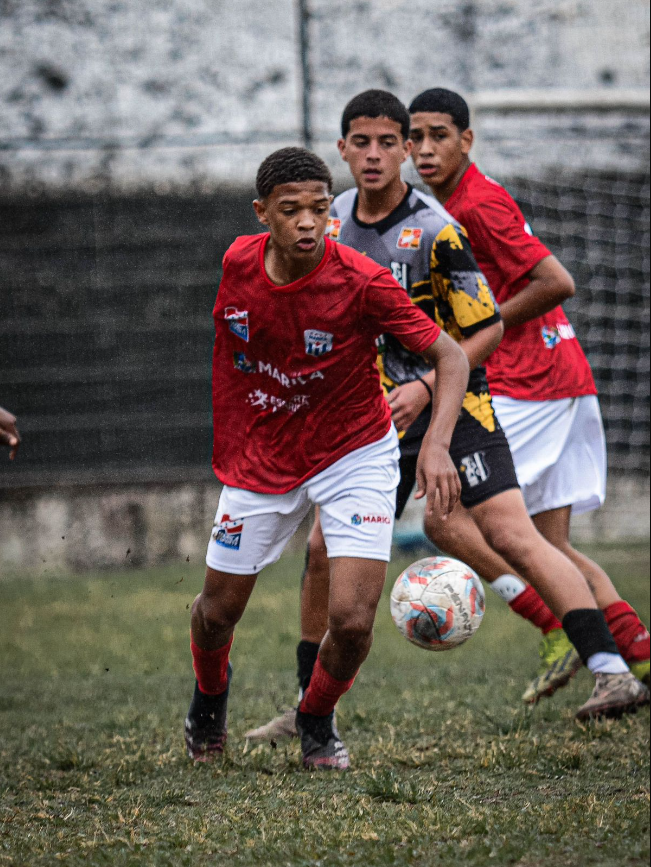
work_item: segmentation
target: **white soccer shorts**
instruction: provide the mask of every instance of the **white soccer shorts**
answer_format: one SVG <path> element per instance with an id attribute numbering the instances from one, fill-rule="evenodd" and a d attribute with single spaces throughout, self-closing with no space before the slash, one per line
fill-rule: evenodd
<path id="1" fill-rule="evenodd" d="M 572 514 L 579 514 L 599 508 L 605 500 L 607 467 L 605 436 L 598 398 L 592 395 L 573 398 L 545 401 L 524 401 L 501 396 L 493 396 L 493 406 L 507 437 L 514 461 L 518 478 L 529 514 L 533 515 L 572 505 Z"/>
<path id="2" fill-rule="evenodd" d="M 266 566 L 277 561 L 313 504 L 320 506 L 320 517 L 329 558 L 348 557 L 389 562 L 394 522 L 396 491 L 400 479 L 398 438 L 393 424 L 388 434 L 380 440 L 352 452 L 290 492 L 280 495 L 263 494 L 225 486 L 221 495 L 206 560 L 208 566 L 217 571 L 241 575 L 257 574 Z"/>

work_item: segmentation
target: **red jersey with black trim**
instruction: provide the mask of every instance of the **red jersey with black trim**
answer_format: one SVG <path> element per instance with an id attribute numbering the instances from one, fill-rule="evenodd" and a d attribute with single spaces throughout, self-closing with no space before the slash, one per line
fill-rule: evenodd
<path id="1" fill-rule="evenodd" d="M 561 306 L 551 312 L 505 331 L 502 342 L 485 362 L 491 393 L 528 401 L 543 401 L 593 394 L 597 393 L 590 365 Z M 498 303 L 503 304 L 528 285 L 527 273 L 552 253 L 533 234 L 517 204 L 501 185 L 482 174 L 473 163 L 444 207 L 467 229 L 472 249 L 480 269 L 485 275 Z"/>
<path id="2" fill-rule="evenodd" d="M 284 287 L 273 284 L 267 275 L 263 259 L 270 234 L 239 237 L 224 256 L 222 278 L 214 311 L 216 334 L 213 363 L 214 471 L 223 484 L 261 493 L 280 494 L 288 492 L 354 450 L 379 440 L 390 430 L 391 414 L 379 382 L 376 339 L 389 332 L 417 354 L 436 341 L 441 329 L 419 310 L 388 270 L 353 250 L 326 238 L 324 256 L 317 268 L 305 277 Z"/>

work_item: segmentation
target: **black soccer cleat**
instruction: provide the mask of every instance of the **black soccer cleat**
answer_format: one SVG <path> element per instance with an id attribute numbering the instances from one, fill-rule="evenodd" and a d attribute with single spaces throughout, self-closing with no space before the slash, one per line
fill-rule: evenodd
<path id="1" fill-rule="evenodd" d="M 304 768 L 312 770 L 347 770 L 350 765 L 349 754 L 340 737 L 334 722 L 334 712 L 325 718 L 304 713 L 299 710 L 296 714 L 296 727 L 301 740 Z"/>
<path id="2" fill-rule="evenodd" d="M 216 696 L 206 695 L 200 691 L 197 683 L 195 683 L 195 690 L 185 723 L 185 742 L 188 756 L 195 762 L 208 762 L 218 755 L 223 753 L 227 737 L 227 710 L 228 696 L 232 674 L 232 667 L 229 662 L 228 673 L 228 686 L 224 693 Z"/>

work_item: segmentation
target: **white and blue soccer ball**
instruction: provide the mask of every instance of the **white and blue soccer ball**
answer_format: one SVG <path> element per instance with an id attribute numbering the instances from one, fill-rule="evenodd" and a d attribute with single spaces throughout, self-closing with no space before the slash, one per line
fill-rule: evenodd
<path id="1" fill-rule="evenodd" d="M 393 620 L 404 637 L 417 646 L 432 651 L 445 651 L 461 645 L 474 635 L 481 624 L 485 609 L 485 595 L 480 579 L 470 567 L 460 561 L 447 557 L 431 557 L 417 561 L 402 572 L 396 581 L 391 594 L 390 606 Z"/>

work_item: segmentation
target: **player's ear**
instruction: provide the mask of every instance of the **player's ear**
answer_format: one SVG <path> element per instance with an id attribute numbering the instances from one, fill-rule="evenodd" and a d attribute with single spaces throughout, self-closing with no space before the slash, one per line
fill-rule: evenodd
<path id="1" fill-rule="evenodd" d="M 413 148 L 413 141 L 409 138 L 404 140 L 403 144 L 404 154 L 403 158 L 403 162 L 407 160 L 412 154 Z"/>
<path id="2" fill-rule="evenodd" d="M 268 225 L 267 209 L 266 205 L 265 200 L 253 200 L 253 207 L 257 217 L 260 223 L 264 225 Z"/>
<path id="3" fill-rule="evenodd" d="M 342 159 L 347 162 L 346 151 L 346 143 L 345 139 L 341 138 L 337 141 L 337 146 Z"/>
<path id="4" fill-rule="evenodd" d="M 474 134 L 472 129 L 467 129 L 461 133 L 461 140 L 462 152 L 466 157 L 470 152 L 474 143 Z"/>

